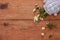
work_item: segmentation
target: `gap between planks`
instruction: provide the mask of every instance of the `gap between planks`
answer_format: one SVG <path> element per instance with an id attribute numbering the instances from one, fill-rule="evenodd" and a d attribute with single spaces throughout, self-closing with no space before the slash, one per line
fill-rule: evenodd
<path id="1" fill-rule="evenodd" d="M 0 19 L 0 21 L 33 21 L 33 19 Z M 43 21 L 60 21 L 60 19 L 46 19 Z M 39 21 L 41 21 L 40 19 Z"/>

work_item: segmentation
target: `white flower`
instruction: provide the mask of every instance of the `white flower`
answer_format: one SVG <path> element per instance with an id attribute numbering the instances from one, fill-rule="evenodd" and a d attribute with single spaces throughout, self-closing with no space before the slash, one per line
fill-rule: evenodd
<path id="1" fill-rule="evenodd" d="M 44 36 L 46 34 L 42 33 L 41 32 L 41 36 Z"/>
<path id="2" fill-rule="evenodd" d="M 35 6 L 38 6 L 38 3 L 36 3 Z"/>
<path id="3" fill-rule="evenodd" d="M 38 22 L 38 17 L 36 15 L 34 18 L 34 22 Z"/>
<path id="4" fill-rule="evenodd" d="M 37 10 L 34 8 L 33 11 L 34 12 Z"/>
<path id="5" fill-rule="evenodd" d="M 44 20 L 44 19 L 40 17 L 40 20 Z"/>
<path id="6" fill-rule="evenodd" d="M 42 27 L 42 30 L 45 30 L 45 27 Z"/>

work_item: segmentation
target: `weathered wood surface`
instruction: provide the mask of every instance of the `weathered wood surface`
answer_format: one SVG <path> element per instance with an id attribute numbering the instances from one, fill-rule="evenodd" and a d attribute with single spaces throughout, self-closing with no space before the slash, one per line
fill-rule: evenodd
<path id="1" fill-rule="evenodd" d="M 0 9 L 0 40 L 50 40 L 48 37 L 49 34 L 52 33 L 54 34 L 54 38 L 50 39 L 53 40 L 60 40 L 60 26 L 59 28 L 60 24 L 60 13 L 57 17 L 53 16 L 48 16 L 45 20 L 45 21 L 39 21 L 38 25 L 37 23 L 36 25 L 33 21 L 33 16 L 34 16 L 32 11 L 34 7 L 35 2 L 36 3 L 40 3 L 39 4 L 42 8 L 43 4 L 42 0 L 0 0 L 0 3 L 8 3 L 8 8 L 3 10 Z M 49 21 L 54 24 L 56 24 L 56 28 L 55 28 L 51 30 L 50 31 L 47 27 L 46 29 L 44 32 L 45 32 L 45 34 L 44 38 L 42 37 L 41 36 L 41 31 L 42 33 L 41 27 L 44 26 L 46 27 L 46 26 L 45 22 L 48 21 Z"/>

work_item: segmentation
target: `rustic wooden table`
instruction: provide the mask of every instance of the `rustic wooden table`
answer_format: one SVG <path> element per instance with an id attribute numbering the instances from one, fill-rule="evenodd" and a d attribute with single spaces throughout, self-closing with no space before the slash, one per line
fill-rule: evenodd
<path id="1" fill-rule="evenodd" d="M 57 17 L 56 17 L 52 15 L 47 17 L 44 21 L 40 21 L 38 22 L 40 23 L 36 24 L 33 22 L 33 18 L 34 16 L 32 11 L 34 7 L 34 4 L 38 3 L 41 7 L 43 7 L 43 3 L 42 0 L 0 0 L 0 3 L 8 3 L 8 8 L 6 9 L 2 9 L 4 10 L 0 9 L 0 40 L 50 40 L 48 37 L 49 34 L 52 33 L 54 34 L 54 38 L 50 39 L 53 40 L 60 40 L 60 15 L 59 13 Z M 42 32 L 41 28 L 42 26 L 46 26 L 45 22 L 48 21 L 54 24 L 56 24 L 56 28 L 55 28 L 51 30 L 50 31 L 47 27 L 46 30 L 43 32 L 45 32 L 45 36 L 43 37 L 41 37 L 41 32 Z"/>

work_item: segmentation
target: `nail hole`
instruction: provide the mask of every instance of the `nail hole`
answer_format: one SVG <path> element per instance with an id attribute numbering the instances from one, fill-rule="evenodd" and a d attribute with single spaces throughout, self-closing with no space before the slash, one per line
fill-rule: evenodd
<path id="1" fill-rule="evenodd" d="M 3 23 L 4 26 L 8 26 L 8 23 Z"/>
<path id="2" fill-rule="evenodd" d="M 2 4 L 0 5 L 0 9 L 4 9 L 8 8 L 8 3 L 4 4 Z"/>

